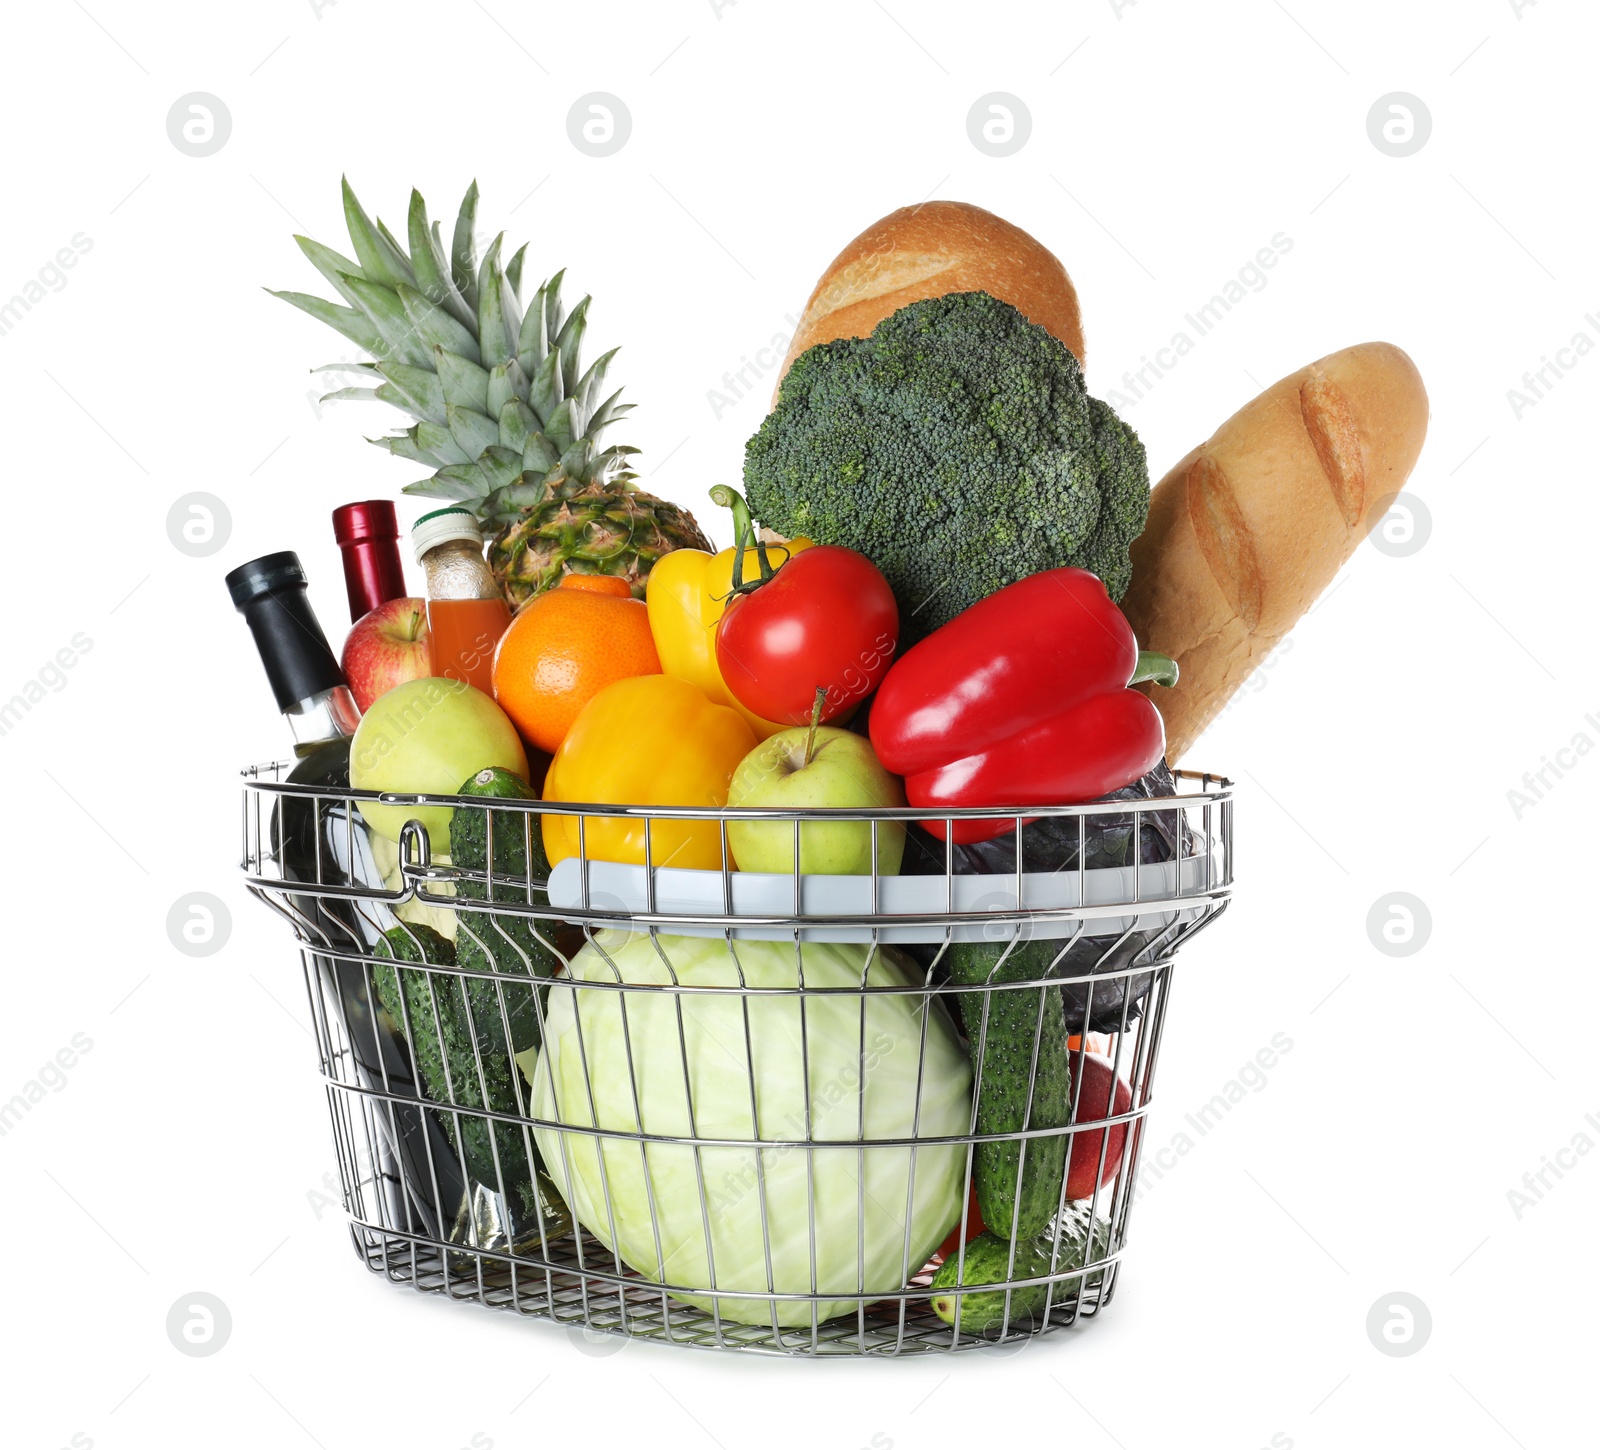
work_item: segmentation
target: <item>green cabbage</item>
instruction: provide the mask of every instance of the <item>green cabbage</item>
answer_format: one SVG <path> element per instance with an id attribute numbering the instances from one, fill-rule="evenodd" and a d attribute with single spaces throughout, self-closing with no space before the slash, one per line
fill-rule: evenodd
<path id="1" fill-rule="evenodd" d="M 602 932 L 550 987 L 544 1050 L 519 1057 L 533 1084 L 533 1116 L 573 1126 L 677 1137 L 786 1140 L 763 1149 L 651 1143 L 543 1128 L 534 1131 L 541 1155 L 576 1218 L 638 1273 L 656 1282 L 688 1288 L 841 1296 L 816 1303 L 817 1321 L 856 1309 L 856 1300 L 899 1291 L 959 1219 L 966 1158 L 965 1146 L 827 1147 L 865 1140 L 962 1135 L 970 1130 L 971 1068 L 942 1004 L 918 994 L 805 996 L 803 1010 L 797 995 L 749 996 L 706 991 L 632 992 L 565 986 L 566 981 L 680 984 L 692 988 L 739 986 L 785 988 L 827 988 L 919 984 L 922 975 L 896 951 L 849 945 L 776 943 Z M 747 1324 L 810 1325 L 814 1306 L 807 1300 L 768 1301 L 683 1293 L 685 1302 Z"/>

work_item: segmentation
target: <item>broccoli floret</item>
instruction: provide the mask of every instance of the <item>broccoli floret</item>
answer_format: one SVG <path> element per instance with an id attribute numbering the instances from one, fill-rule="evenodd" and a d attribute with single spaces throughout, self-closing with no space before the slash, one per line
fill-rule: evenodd
<path id="1" fill-rule="evenodd" d="M 1077 359 L 1061 341 L 988 293 L 971 292 L 918 301 L 886 318 L 870 337 L 840 339 L 811 348 L 796 360 L 782 383 L 778 404 L 746 447 L 744 490 L 759 521 L 781 533 L 861 550 L 883 570 L 901 606 L 902 648 L 992 592 L 1034 572 L 1068 564 L 1090 569 L 1119 600 L 1130 582 L 1129 544 L 1144 529 L 1150 489 L 1143 445 L 1108 405 L 1087 395 Z"/>

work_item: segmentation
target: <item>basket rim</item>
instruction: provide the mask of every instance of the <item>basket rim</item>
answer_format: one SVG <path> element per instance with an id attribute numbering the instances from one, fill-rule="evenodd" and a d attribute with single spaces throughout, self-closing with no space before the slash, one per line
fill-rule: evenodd
<path id="1" fill-rule="evenodd" d="M 707 807 L 534 800 L 435 793 L 383 791 L 292 782 L 284 778 L 297 762 L 290 760 L 273 760 L 243 767 L 239 772 L 246 792 L 399 806 L 457 808 L 466 806 L 493 813 L 712 821 L 839 819 L 900 822 L 1010 819 L 1015 821 L 1128 814 L 1232 803 L 1235 782 L 1226 776 L 1183 768 L 1172 769 L 1175 782 L 1189 782 L 1198 788 L 1153 798 L 1044 805 L 997 805 L 966 807 Z M 270 771 L 280 778 L 265 778 Z"/>

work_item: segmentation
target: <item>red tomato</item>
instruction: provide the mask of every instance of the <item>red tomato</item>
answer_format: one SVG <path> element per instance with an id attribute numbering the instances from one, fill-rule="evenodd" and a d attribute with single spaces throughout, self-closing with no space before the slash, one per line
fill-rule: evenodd
<path id="1" fill-rule="evenodd" d="M 840 547 L 816 546 L 791 556 L 766 583 L 729 601 L 718 627 L 716 652 L 724 683 L 743 706 L 762 718 L 794 725 L 809 723 L 818 690 L 826 691 L 821 720 L 833 720 L 873 691 L 889 667 L 898 638 L 898 609 L 885 577 L 862 553 Z"/>

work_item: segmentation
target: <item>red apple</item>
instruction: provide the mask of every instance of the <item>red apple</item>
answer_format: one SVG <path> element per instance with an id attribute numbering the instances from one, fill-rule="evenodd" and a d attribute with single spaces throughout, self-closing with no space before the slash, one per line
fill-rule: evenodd
<path id="1" fill-rule="evenodd" d="M 1081 1057 L 1074 1053 L 1069 1059 L 1075 1081 L 1073 1085 L 1078 1107 L 1073 1121 L 1086 1123 L 1129 1112 L 1132 1102 L 1131 1088 L 1127 1082 L 1115 1076 L 1111 1059 L 1086 1051 Z M 1128 1125 L 1123 1123 L 1099 1132 L 1081 1132 L 1073 1134 L 1066 1190 L 1067 1200 L 1083 1200 L 1094 1196 L 1097 1170 L 1103 1143 L 1107 1143 L 1104 1166 L 1098 1183 L 1102 1188 L 1116 1176 L 1124 1154 Z"/>
<path id="2" fill-rule="evenodd" d="M 389 600 L 363 616 L 352 626 L 343 648 L 341 664 L 357 705 L 364 713 L 378 697 L 399 684 L 433 675 L 431 641 L 424 599 L 404 597 Z"/>

